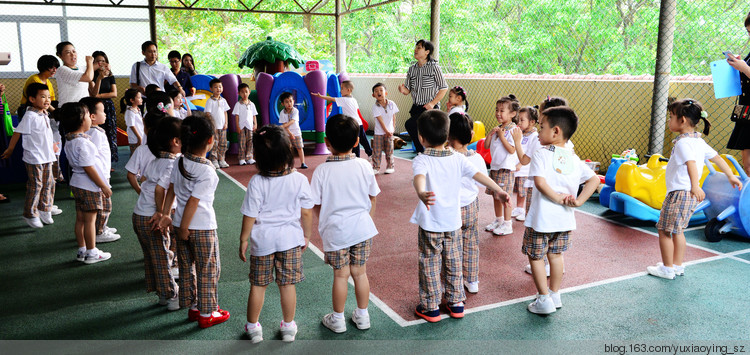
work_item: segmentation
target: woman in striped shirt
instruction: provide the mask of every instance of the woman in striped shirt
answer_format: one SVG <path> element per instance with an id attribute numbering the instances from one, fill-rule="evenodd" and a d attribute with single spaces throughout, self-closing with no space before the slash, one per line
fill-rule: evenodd
<path id="1" fill-rule="evenodd" d="M 414 102 L 409 112 L 411 117 L 405 122 L 405 127 L 411 137 L 416 152 L 421 154 L 424 150 L 418 139 L 417 119 L 424 111 L 432 109 L 439 109 L 440 101 L 448 91 L 448 87 L 441 70 L 436 60 L 431 57 L 434 50 L 434 46 L 430 41 L 424 40 L 420 40 L 416 42 L 414 53 L 414 58 L 418 61 L 409 68 L 405 82 L 399 86 L 399 91 L 405 95 L 411 94 Z"/>

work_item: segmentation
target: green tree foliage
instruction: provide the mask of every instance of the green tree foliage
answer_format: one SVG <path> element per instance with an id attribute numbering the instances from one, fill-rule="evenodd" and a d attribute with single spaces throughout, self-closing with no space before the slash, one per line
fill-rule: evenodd
<path id="1" fill-rule="evenodd" d="M 654 74 L 660 2 L 656 0 L 464 0 L 441 2 L 440 62 L 446 72 L 462 73 L 555 74 Z M 250 69 L 239 69 L 236 63 L 246 48 L 269 37 L 292 46 L 305 58 L 334 60 L 334 18 L 329 16 L 280 15 L 213 11 L 209 12 L 157 10 L 157 26 L 159 45 L 163 52 L 173 49 L 193 54 L 199 73 L 250 73 Z M 364 73 L 403 73 L 413 61 L 412 51 L 416 39 L 429 38 L 430 0 L 405 0 L 350 14 L 343 19 L 343 37 L 346 42 L 348 71 Z M 721 52 L 727 50 L 744 54 L 748 36 L 742 25 L 747 9 L 737 0 L 678 0 L 672 67 L 672 75 L 709 75 L 710 70 L 707 63 L 721 58 Z M 293 0 L 268 0 L 258 8 L 267 10 L 300 11 Z M 242 8 L 236 0 L 201 0 L 202 7 Z M 327 12 L 332 11 L 333 1 L 297 1 L 305 7 L 317 4 Z M 167 0 L 166 4 L 176 4 L 175 0 Z"/>

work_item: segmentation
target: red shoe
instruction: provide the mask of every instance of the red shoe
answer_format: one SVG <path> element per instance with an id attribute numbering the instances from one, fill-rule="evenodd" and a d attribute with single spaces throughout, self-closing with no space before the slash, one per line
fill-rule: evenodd
<path id="1" fill-rule="evenodd" d="M 188 312 L 188 319 L 190 322 L 197 321 L 200 317 L 200 311 L 197 309 L 189 309 Z"/>
<path id="2" fill-rule="evenodd" d="M 223 311 L 224 312 L 219 312 L 221 316 L 217 317 L 213 316 L 213 312 L 211 316 L 207 317 L 200 316 L 198 320 L 198 324 L 200 328 L 207 328 L 212 326 L 218 324 L 222 323 L 228 320 L 230 316 L 229 312 Z"/>

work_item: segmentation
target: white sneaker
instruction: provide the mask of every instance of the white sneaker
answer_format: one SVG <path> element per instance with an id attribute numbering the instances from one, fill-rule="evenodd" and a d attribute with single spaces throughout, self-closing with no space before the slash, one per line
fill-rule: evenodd
<path id="1" fill-rule="evenodd" d="M 674 264 L 673 263 L 673 267 L 675 275 L 676 276 L 684 276 L 685 272 L 685 268 L 686 267 Z M 662 262 L 658 262 L 657 265 L 658 266 L 662 266 L 663 264 Z"/>
<path id="2" fill-rule="evenodd" d="M 553 313 L 556 311 L 555 305 L 553 301 L 549 295 L 543 295 L 537 294 L 535 301 L 531 303 L 527 306 L 528 311 L 537 314 L 545 315 Z"/>
<path id="3" fill-rule="evenodd" d="M 649 266 L 647 268 L 647 272 L 651 275 L 671 280 L 675 278 L 675 272 L 673 268 L 668 268 L 663 265 Z"/>
<path id="4" fill-rule="evenodd" d="M 282 337 L 282 341 L 287 342 L 293 342 L 297 333 L 297 327 L 296 323 L 293 322 L 290 326 L 283 326 L 283 323 L 280 324 L 280 329 Z"/>
<path id="5" fill-rule="evenodd" d="M 248 325 L 246 322 L 245 328 L 245 332 L 248 336 L 253 344 L 261 342 L 263 340 L 262 333 L 262 326 L 258 325 L 252 329 L 248 329 Z"/>
<path id="6" fill-rule="evenodd" d="M 485 230 L 488 231 L 493 231 L 503 224 L 502 223 L 496 220 L 490 224 L 485 227 Z"/>
<path id="7" fill-rule="evenodd" d="M 109 233 L 116 234 L 117 230 L 116 228 L 111 228 L 105 225 L 103 229 L 105 230 L 103 231 L 108 231 Z"/>
<path id="8" fill-rule="evenodd" d="M 255 164 L 256 162 L 255 160 L 251 158 L 252 159 L 247 160 L 246 163 L 250 165 Z"/>
<path id="9" fill-rule="evenodd" d="M 239 159 L 239 165 L 241 166 L 246 165 L 246 161 L 241 159 L 240 161 Z"/>
<path id="10" fill-rule="evenodd" d="M 176 297 L 171 298 L 166 301 L 167 310 L 170 311 L 175 311 L 180 309 L 179 300 L 179 296 L 174 296 Z"/>
<path id="11" fill-rule="evenodd" d="M 219 164 L 220 168 L 225 168 L 229 167 L 229 164 L 222 160 L 223 161 L 219 161 Z"/>
<path id="12" fill-rule="evenodd" d="M 464 285 L 468 291 L 470 293 L 474 293 L 472 294 L 478 293 L 478 281 L 474 282 L 472 282 L 464 281 Z"/>
<path id="13" fill-rule="evenodd" d="M 219 162 L 215 160 L 211 162 L 213 163 L 211 164 L 216 168 L 214 169 L 219 169 L 220 165 L 219 167 Z"/>
<path id="14" fill-rule="evenodd" d="M 369 313 L 365 313 L 365 315 L 361 316 L 358 315 L 356 310 L 354 310 L 352 314 L 352 320 L 355 324 L 358 329 L 363 330 L 369 329 L 371 325 L 370 324 L 370 320 Z"/>
<path id="15" fill-rule="evenodd" d="M 39 218 L 42 223 L 45 224 L 53 224 L 54 222 L 54 220 L 52 218 L 51 212 L 46 212 L 40 211 L 39 214 L 40 214 Z"/>
<path id="16" fill-rule="evenodd" d="M 346 331 L 346 323 L 344 318 L 339 318 L 335 317 L 333 313 L 330 313 L 325 315 L 322 319 L 322 324 L 327 328 L 336 333 L 342 333 Z"/>
<path id="17" fill-rule="evenodd" d="M 511 217 L 515 217 L 522 213 L 522 210 L 518 207 L 515 208 L 514 207 L 511 213 Z"/>
<path id="18" fill-rule="evenodd" d="M 96 236 L 96 242 L 99 243 L 106 243 L 115 241 L 121 238 L 122 237 L 118 234 L 110 233 L 110 232 L 106 230 L 101 234 Z"/>
<path id="19" fill-rule="evenodd" d="M 374 168 L 373 167 L 373 172 L 376 176 L 377 175 L 379 174 L 379 170 Z"/>
<path id="20" fill-rule="evenodd" d="M 95 249 L 95 254 L 89 254 L 87 253 L 85 258 L 84 263 L 89 264 L 91 264 L 96 263 L 101 261 L 105 261 L 111 258 L 111 254 L 107 252 L 103 252 L 97 249 Z"/>
<path id="21" fill-rule="evenodd" d="M 521 213 L 515 217 L 517 221 L 525 221 L 526 217 L 526 213 L 524 212 L 525 213 Z"/>
<path id="22" fill-rule="evenodd" d="M 496 235 L 500 236 L 509 235 L 513 233 L 513 231 L 512 224 L 508 223 L 503 223 L 491 232 Z"/>
<path id="23" fill-rule="evenodd" d="M 550 290 L 549 291 L 549 295 L 552 300 L 554 305 L 556 309 L 558 309 L 562 307 L 562 304 L 560 294 L 559 292 L 554 292 Z"/>
<path id="24" fill-rule="evenodd" d="M 55 216 L 61 214 L 63 211 L 56 205 L 52 205 L 52 207 L 50 211 L 53 216 Z"/>
<path id="25" fill-rule="evenodd" d="M 550 268 L 549 264 L 545 264 L 545 269 L 547 278 L 548 277 L 550 277 Z M 524 270 L 526 273 L 531 274 L 532 274 L 531 268 L 530 264 L 527 264 Z M 565 272 L 564 270 L 563 272 Z"/>
<path id="26" fill-rule="evenodd" d="M 29 218 L 23 217 L 23 218 L 30 227 L 35 228 L 43 228 L 43 225 L 39 217 L 35 217 Z"/>
<path id="27" fill-rule="evenodd" d="M 386 174 L 391 174 L 395 172 L 395 169 L 393 168 L 388 168 L 383 172 Z"/>
<path id="28" fill-rule="evenodd" d="M 84 250 L 83 252 L 79 251 L 78 250 L 76 260 L 82 262 L 85 260 L 86 253 Z"/>

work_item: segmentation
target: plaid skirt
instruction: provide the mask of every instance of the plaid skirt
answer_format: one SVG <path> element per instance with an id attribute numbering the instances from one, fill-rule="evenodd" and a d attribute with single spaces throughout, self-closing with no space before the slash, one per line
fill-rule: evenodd
<path id="1" fill-rule="evenodd" d="M 71 187 L 72 192 L 75 200 L 76 209 L 85 212 L 92 212 L 104 209 L 103 194 L 99 191 L 91 191 L 75 187 Z"/>
<path id="2" fill-rule="evenodd" d="M 691 217 L 697 205 L 697 202 L 690 191 L 682 190 L 668 192 L 663 203 L 659 219 L 656 225 L 657 229 L 673 234 L 682 234 L 684 229 L 688 226 L 690 217 Z"/>
<path id="3" fill-rule="evenodd" d="M 505 191 L 510 194 L 513 190 L 514 184 L 514 174 L 511 170 L 507 169 L 501 169 L 499 170 L 490 170 L 490 178 L 496 183 Z M 489 195 L 493 195 L 493 191 L 487 188 L 485 192 Z"/>

